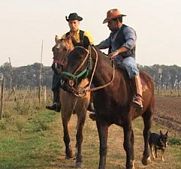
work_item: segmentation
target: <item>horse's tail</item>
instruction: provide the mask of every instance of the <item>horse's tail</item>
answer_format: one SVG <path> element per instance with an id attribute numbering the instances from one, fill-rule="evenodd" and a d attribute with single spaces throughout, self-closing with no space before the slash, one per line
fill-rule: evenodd
<path id="1" fill-rule="evenodd" d="M 146 72 L 144 71 L 140 71 L 140 74 L 141 78 L 144 82 L 144 84 L 145 82 L 151 92 L 150 105 L 149 107 L 151 112 L 153 113 L 155 109 L 155 103 L 154 88 L 154 81 L 152 77 Z"/>

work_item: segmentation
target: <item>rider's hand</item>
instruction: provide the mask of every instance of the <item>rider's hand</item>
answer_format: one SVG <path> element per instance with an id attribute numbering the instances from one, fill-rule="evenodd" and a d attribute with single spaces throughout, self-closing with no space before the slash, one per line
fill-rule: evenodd
<path id="1" fill-rule="evenodd" d="M 108 56 L 111 60 L 115 59 L 115 57 L 119 55 L 119 51 L 118 50 L 114 50 L 116 51 L 110 53 Z"/>

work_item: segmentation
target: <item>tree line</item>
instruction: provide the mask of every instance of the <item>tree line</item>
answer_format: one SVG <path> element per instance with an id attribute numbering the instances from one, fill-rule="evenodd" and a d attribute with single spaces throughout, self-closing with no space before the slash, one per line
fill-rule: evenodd
<path id="1" fill-rule="evenodd" d="M 39 63 L 35 63 L 31 65 L 24 66 L 18 67 L 12 67 L 10 63 L 8 62 L 0 66 L 0 71 L 1 75 L 3 74 L 5 81 L 5 87 L 8 88 L 16 87 L 18 88 L 35 87 L 39 86 L 40 68 L 41 67 L 42 68 L 41 72 L 42 76 L 41 83 L 42 86 L 46 86 L 51 89 L 52 77 L 53 73 L 51 67 L 49 66 L 44 66 Z M 169 66 L 165 65 L 158 65 L 156 64 L 152 66 L 145 66 L 139 65 L 140 70 L 142 70 L 146 72 L 154 79 L 155 85 L 157 87 L 168 89 L 180 88 L 181 86 L 181 67 L 180 67 L 176 65 Z"/>

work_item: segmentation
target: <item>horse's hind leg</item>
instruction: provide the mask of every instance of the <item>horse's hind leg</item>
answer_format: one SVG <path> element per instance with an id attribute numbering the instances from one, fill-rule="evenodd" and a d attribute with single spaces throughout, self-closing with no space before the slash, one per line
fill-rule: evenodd
<path id="1" fill-rule="evenodd" d="M 77 129 L 76 138 L 76 167 L 81 167 L 82 161 L 82 150 L 83 134 L 83 129 L 85 121 L 86 115 L 86 109 L 85 112 L 80 115 L 78 115 Z"/>
<path id="2" fill-rule="evenodd" d="M 149 147 L 149 141 L 150 131 L 152 119 L 152 110 L 150 110 L 152 109 L 148 110 L 142 115 L 144 123 L 143 138 L 144 136 L 144 149 L 142 161 L 143 165 L 146 165 L 151 161 Z"/>
<path id="3" fill-rule="evenodd" d="M 71 147 L 70 142 L 70 138 L 68 130 L 68 121 L 70 120 L 64 119 L 62 118 L 63 127 L 64 135 L 64 141 L 66 149 L 65 150 L 66 155 L 66 159 L 72 158 L 73 156 Z"/>

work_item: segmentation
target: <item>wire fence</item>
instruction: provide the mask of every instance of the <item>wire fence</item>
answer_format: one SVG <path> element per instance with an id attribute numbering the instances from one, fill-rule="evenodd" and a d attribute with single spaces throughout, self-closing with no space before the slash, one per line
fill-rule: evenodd
<path id="1" fill-rule="evenodd" d="M 2 117 L 8 115 L 10 112 L 10 114 L 15 111 L 20 114 L 25 114 L 33 110 L 34 109 L 41 109 L 45 107 L 45 105 L 52 101 L 52 95 L 51 90 L 46 88 L 46 86 L 33 88 L 28 87 L 25 89 L 21 89 L 13 87 L 12 89 L 8 89 L 4 88 L 5 83 L 3 79 L 2 81 L 0 78 L 0 84 L 1 88 L 0 95 L 0 119 L 2 119 Z"/>
<path id="2" fill-rule="evenodd" d="M 27 86 L 29 87 L 23 88 L 18 88 L 14 87 L 10 89 L 5 88 L 5 81 L 3 76 L 4 75 L 0 73 L 0 118 L 1 120 L 3 116 L 5 116 L 14 111 L 16 111 L 21 114 L 33 111 L 33 109 L 38 109 L 43 108 L 52 101 L 52 93 L 50 89 L 45 86 L 34 87 L 34 88 Z M 162 96 L 166 96 L 181 97 L 181 86 L 180 84 L 175 86 L 170 87 L 162 84 L 163 83 L 159 83 L 156 85 L 155 83 L 155 95 Z"/>

